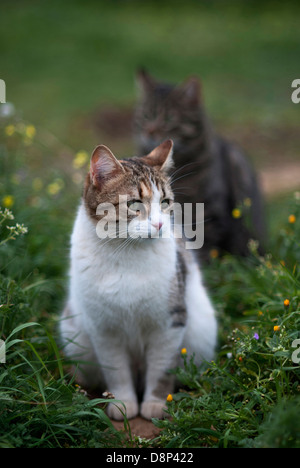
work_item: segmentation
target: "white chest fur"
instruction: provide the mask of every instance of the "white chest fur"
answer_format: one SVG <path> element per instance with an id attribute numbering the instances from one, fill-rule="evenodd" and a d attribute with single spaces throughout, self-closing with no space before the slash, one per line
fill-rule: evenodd
<path id="1" fill-rule="evenodd" d="M 122 240 L 123 245 L 117 240 L 100 240 L 96 234 L 96 228 L 86 213 L 82 205 L 79 210 L 72 237 L 70 294 L 73 308 L 76 314 L 89 318 L 96 327 L 106 327 L 123 326 L 127 328 L 129 323 L 134 324 L 156 322 L 161 321 L 162 327 L 169 318 L 168 304 L 170 291 L 170 284 L 174 279 L 176 268 L 176 247 L 174 239 L 150 239 L 134 240 L 135 244 L 129 243 L 125 245 L 126 240 Z"/>

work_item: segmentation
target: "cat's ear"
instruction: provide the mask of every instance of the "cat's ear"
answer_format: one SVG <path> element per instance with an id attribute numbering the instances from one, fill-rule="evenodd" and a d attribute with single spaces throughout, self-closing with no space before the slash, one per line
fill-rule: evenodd
<path id="1" fill-rule="evenodd" d="M 198 78 L 196 77 L 190 77 L 185 81 L 177 88 L 177 92 L 179 93 L 181 101 L 182 102 L 187 103 L 185 104 L 189 106 L 192 105 L 197 105 L 200 103 L 201 97 L 201 84 Z"/>
<path id="2" fill-rule="evenodd" d="M 109 148 L 104 145 L 100 145 L 95 148 L 91 158 L 90 169 L 90 175 L 92 183 L 99 188 L 102 188 L 103 184 L 107 181 L 115 177 L 119 174 L 124 173 L 124 169 L 120 163 L 110 150 Z"/>
<path id="3" fill-rule="evenodd" d="M 137 70 L 136 75 L 136 80 L 137 86 L 141 94 L 147 93 L 152 91 L 155 87 L 157 83 L 155 79 L 147 72 L 145 68 L 141 68 Z"/>
<path id="4" fill-rule="evenodd" d="M 151 151 L 148 155 L 141 158 L 144 162 L 150 166 L 166 172 L 173 167 L 173 160 L 172 156 L 173 152 L 173 142 L 170 138 L 162 143 L 157 147 Z"/>

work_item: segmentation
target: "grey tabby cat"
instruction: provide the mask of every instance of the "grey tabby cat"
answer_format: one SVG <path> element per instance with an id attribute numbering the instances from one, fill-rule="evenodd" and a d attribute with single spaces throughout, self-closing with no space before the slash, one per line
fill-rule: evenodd
<path id="1" fill-rule="evenodd" d="M 174 142 L 174 160 L 177 170 L 173 175 L 173 189 L 179 203 L 198 202 L 205 203 L 205 243 L 200 252 L 200 258 L 208 259 L 213 249 L 238 255 L 245 256 L 249 253 L 248 245 L 250 239 L 260 240 L 260 252 L 264 241 L 265 230 L 262 198 L 256 175 L 249 161 L 239 148 L 215 133 L 206 115 L 201 97 L 200 84 L 197 78 L 192 77 L 179 86 L 175 86 L 157 81 L 143 69 L 136 74 L 140 90 L 140 98 L 135 110 L 134 129 L 139 154 L 143 155 L 166 138 L 171 138 Z M 236 209 L 246 203 L 248 212 L 246 216 L 239 217 L 239 213 Z"/>

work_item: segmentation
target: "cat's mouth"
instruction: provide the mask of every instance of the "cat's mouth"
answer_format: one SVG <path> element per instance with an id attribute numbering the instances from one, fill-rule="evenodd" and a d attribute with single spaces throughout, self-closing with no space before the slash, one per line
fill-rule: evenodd
<path id="1" fill-rule="evenodd" d="M 170 223 L 165 220 L 159 219 L 141 219 L 138 217 L 122 222 L 110 223 L 104 226 L 100 221 L 95 229 L 98 237 L 103 240 L 107 239 L 130 240 L 156 239 L 163 238 L 172 238 L 173 234 L 168 227 Z"/>
<path id="2" fill-rule="evenodd" d="M 152 223 L 148 223 L 146 226 L 139 224 L 138 225 L 133 227 L 132 230 L 129 227 L 129 234 L 134 236 L 137 235 L 141 238 L 157 238 L 162 237 L 163 233 L 164 233 L 163 226 L 163 222 L 156 222 Z"/>

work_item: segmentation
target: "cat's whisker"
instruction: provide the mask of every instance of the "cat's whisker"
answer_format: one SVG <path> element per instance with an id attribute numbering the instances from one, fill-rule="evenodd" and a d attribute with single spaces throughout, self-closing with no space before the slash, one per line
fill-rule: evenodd
<path id="1" fill-rule="evenodd" d="M 177 190 L 172 189 L 173 194 L 176 195 L 186 195 L 186 192 L 182 192 Z M 186 190 L 190 189 L 190 187 L 182 187 L 182 189 Z M 179 201 L 178 203 L 180 203 Z M 176 202 L 176 199 L 175 200 Z"/>
<path id="2" fill-rule="evenodd" d="M 186 163 L 186 164 L 180 167 L 171 174 L 170 175 L 168 181 L 171 182 L 172 182 L 173 177 L 179 172 L 186 168 L 186 167 L 190 165 L 195 164 L 194 162 L 189 162 L 191 163 Z"/>
<path id="3" fill-rule="evenodd" d="M 173 225 L 178 226 L 196 226 L 204 224 L 208 222 L 210 220 L 208 219 L 200 221 L 199 222 L 189 223 L 173 223 Z"/>
<path id="4" fill-rule="evenodd" d="M 171 187 L 175 182 L 176 182 L 181 179 L 190 175 L 196 174 L 195 173 L 195 171 L 194 171 L 187 173 L 180 176 L 170 182 Z"/>
<path id="5" fill-rule="evenodd" d="M 112 241 L 119 241 L 127 239 L 128 235 L 128 229 L 128 228 L 125 229 L 119 232 L 116 228 L 116 233 L 117 233 L 116 237 L 110 237 L 100 238 L 99 236 L 99 240 L 102 246 L 104 246 L 108 243 Z M 124 234 L 127 234 L 127 236 L 124 238 L 122 238 L 118 237 Z M 106 240 L 105 241 L 105 242 L 102 241 Z"/>
<path id="6" fill-rule="evenodd" d="M 120 251 L 123 247 L 123 242 L 119 244 L 118 244 L 116 248 L 111 252 L 111 256 L 114 257 L 118 251 L 119 249 Z M 129 239 L 125 239 L 124 242 L 125 242 Z"/>
<path id="7" fill-rule="evenodd" d="M 130 237 L 129 237 L 126 242 L 126 246 L 125 243 L 122 249 L 121 249 L 119 253 L 124 249 L 128 249 L 128 252 L 130 252 L 134 247 L 136 243 L 137 241 L 138 243 L 138 239 L 137 239 Z"/>
<path id="8" fill-rule="evenodd" d="M 124 239 L 124 242 L 121 242 L 119 246 L 112 252 L 112 256 L 114 257 L 118 254 L 120 254 L 123 250 L 127 248 L 127 247 L 130 243 L 132 239 L 131 237 L 126 238 L 128 239 Z"/>
<path id="9" fill-rule="evenodd" d="M 122 249 L 124 242 L 128 240 L 128 237 L 124 238 L 121 238 L 123 239 L 117 238 L 111 238 L 103 244 L 101 245 L 104 246 L 112 241 L 114 242 L 111 245 L 111 247 L 114 247 L 114 244 L 118 243 L 113 252 L 113 253 L 119 249 L 119 248 Z"/>

